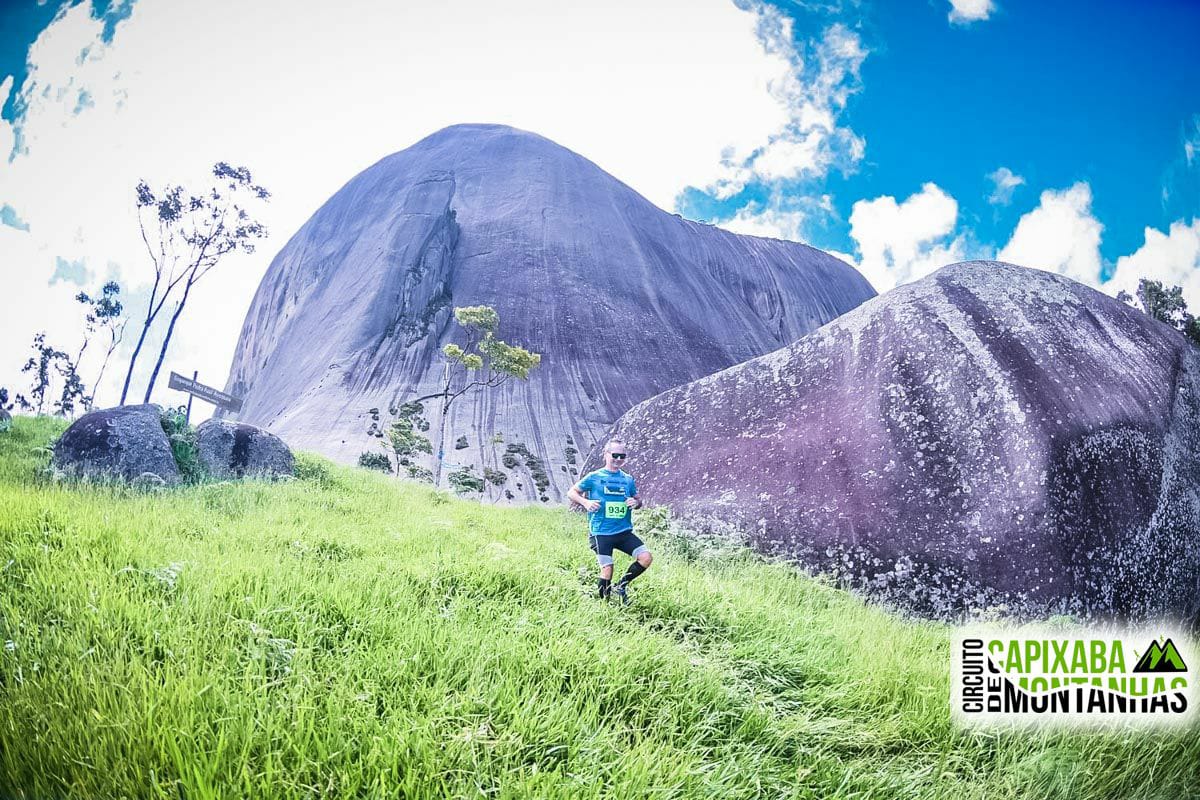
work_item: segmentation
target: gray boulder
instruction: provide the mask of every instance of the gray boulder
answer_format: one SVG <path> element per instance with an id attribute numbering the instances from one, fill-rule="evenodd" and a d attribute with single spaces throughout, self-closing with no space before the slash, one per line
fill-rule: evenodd
<path id="1" fill-rule="evenodd" d="M 212 478 L 238 478 L 248 476 L 273 477 L 294 475 L 295 467 L 293 453 L 280 438 L 269 432 L 251 425 L 212 418 L 197 427 L 197 436 L 200 460 Z"/>
<path id="2" fill-rule="evenodd" d="M 52 461 L 55 468 L 69 476 L 96 478 L 117 478 L 132 482 L 147 472 L 156 475 L 167 485 L 177 484 L 181 477 L 161 422 L 161 408 L 156 404 L 117 407 L 89 412 L 78 419 L 67 429 L 55 444 Z"/>
<path id="3" fill-rule="evenodd" d="M 1200 618 L 1200 352 L 1173 329 L 1122 303 L 1060 276 L 991 261 L 948 265 L 924 280 L 895 289 L 780 350 L 659 395 L 633 408 L 615 427 L 631 449 L 630 467 L 645 498 L 693 519 L 726 521 L 748 534 L 756 547 L 841 576 L 880 599 L 938 618 L 1001 605 L 1021 616 L 1063 612 L 1094 619 Z"/>

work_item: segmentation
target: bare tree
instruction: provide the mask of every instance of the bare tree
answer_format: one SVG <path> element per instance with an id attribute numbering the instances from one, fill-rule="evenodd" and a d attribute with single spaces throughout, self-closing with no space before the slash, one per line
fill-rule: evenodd
<path id="1" fill-rule="evenodd" d="M 17 401 L 23 409 L 33 411 L 39 415 L 45 414 L 47 401 L 53 394 L 54 372 L 62 379 L 62 389 L 58 400 L 53 401 L 52 408 L 57 415 L 66 416 L 74 413 L 76 401 L 82 401 L 86 396 L 86 389 L 77 372 L 77 365 L 71 361 L 69 354 L 46 343 L 46 334 L 42 332 L 34 336 L 32 347 L 34 355 L 30 357 L 22 369 L 23 373 L 31 373 L 31 390 L 29 399 L 17 394 Z"/>
<path id="2" fill-rule="evenodd" d="M 254 184 L 249 169 L 219 162 L 213 166 L 214 185 L 199 195 L 191 195 L 181 186 L 169 186 L 156 194 L 144 180 L 136 186 L 136 202 L 140 232 L 155 270 L 155 277 L 138 341 L 130 360 L 121 395 L 121 404 L 125 403 L 136 363 L 151 327 L 166 303 L 179 290 L 182 294 L 177 301 L 145 393 L 144 402 L 149 401 L 177 322 L 195 284 L 229 253 L 237 250 L 254 253 L 254 242 L 266 236 L 268 231 L 239 204 L 244 196 L 265 201 L 271 194 L 260 185 Z"/>
<path id="3" fill-rule="evenodd" d="M 89 410 L 94 406 L 95 394 L 100 385 L 110 357 L 122 339 L 129 317 L 122 317 L 123 307 L 117 297 L 120 293 L 120 287 L 115 281 L 109 281 L 102 287 L 100 296 L 92 297 L 82 291 L 76 296 L 76 300 L 88 308 L 85 320 L 85 333 L 83 343 L 75 360 L 75 364 L 79 365 L 91 339 L 98 328 L 103 328 L 109 335 L 109 342 L 91 394 L 82 400 L 85 408 Z"/>

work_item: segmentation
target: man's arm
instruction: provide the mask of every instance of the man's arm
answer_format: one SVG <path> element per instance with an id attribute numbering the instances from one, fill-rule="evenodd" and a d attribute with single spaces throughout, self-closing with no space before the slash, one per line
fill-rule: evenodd
<path id="1" fill-rule="evenodd" d="M 569 490 L 567 494 L 568 498 L 588 511 L 593 512 L 599 509 L 600 505 L 598 501 L 588 499 L 581 494 L 578 487 L 573 485 Z"/>

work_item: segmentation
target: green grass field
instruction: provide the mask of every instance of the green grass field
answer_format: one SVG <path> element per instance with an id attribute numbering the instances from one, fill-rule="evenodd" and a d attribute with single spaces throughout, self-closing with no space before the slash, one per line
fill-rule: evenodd
<path id="1" fill-rule="evenodd" d="M 52 483 L 41 474 L 60 423 L 18 417 L 0 448 L 0 798 L 43 798 L 690 797 L 1186 798 L 1200 796 L 1200 738 L 1194 733 L 962 733 L 949 723 L 949 628 L 900 619 L 794 571 L 738 552 L 701 553 L 671 535 L 648 536 L 657 562 L 634 586 L 634 605 L 626 609 L 597 602 L 582 517 L 556 508 L 501 509 L 453 499 L 423 486 L 302 455 L 300 480 L 282 483 L 218 483 L 154 492 Z"/>

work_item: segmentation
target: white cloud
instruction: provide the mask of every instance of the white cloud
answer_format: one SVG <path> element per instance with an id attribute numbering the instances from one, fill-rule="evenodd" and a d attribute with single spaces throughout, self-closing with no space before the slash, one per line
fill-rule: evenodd
<path id="1" fill-rule="evenodd" d="M 774 7 L 760 4 L 754 7 L 759 19 L 758 32 L 764 48 L 779 70 L 768 86 L 782 113 L 778 127 L 749 150 L 744 145 L 727 149 L 722 157 L 720 174 L 704 190 L 717 199 L 727 199 L 754 182 L 771 184 L 803 178 L 821 178 L 836 166 L 847 170 L 863 158 L 866 142 L 849 128 L 837 125 L 849 97 L 861 88 L 860 68 L 868 53 L 857 33 L 839 22 L 832 25 L 802 53 L 793 38 L 792 19 Z"/>
<path id="2" fill-rule="evenodd" d="M 580 153 L 668 209 L 683 186 L 717 181 L 724 149 L 749 153 L 788 121 L 776 83 L 785 63 L 756 38 L 758 19 L 723 0 L 578 4 L 531 0 L 508 3 L 299 3 L 282 13 L 274 5 L 227 0 L 138 0 L 108 46 L 101 42 L 102 23 L 90 17 L 91 2 L 64 9 L 29 51 L 30 75 L 20 88 L 0 82 L 0 95 L 16 90 L 29 106 L 19 125 L 22 153 L 7 163 L 15 132 L 0 122 L 0 200 L 30 227 L 26 233 L 0 224 L 0 255 L 6 292 L 0 302 L 0 385 L 24 385 L 19 369 L 29 336 L 44 326 L 58 347 L 72 347 L 80 327 L 67 282 L 47 286 L 59 260 L 84 263 L 99 281 L 113 261 L 126 288 L 150 276 L 133 213 L 133 187 L 140 176 L 154 183 L 198 184 L 216 159 L 247 165 L 275 195 L 263 217 L 274 235 L 255 255 L 234 257 L 196 287 L 163 371 L 200 369 L 202 381 L 222 385 L 249 301 L 271 258 L 304 221 L 357 171 L 447 125 L 462 122 L 500 122 L 541 133 Z M 174 403 L 181 396 L 162 390 L 155 399 Z"/>
<path id="3" fill-rule="evenodd" d="M 935 184 L 929 181 L 920 190 L 899 204 L 892 195 L 857 201 L 850 216 L 851 236 L 857 244 L 860 259 L 854 264 L 881 294 L 897 285 L 919 279 L 941 267 L 964 259 L 966 250 L 965 237 L 953 235 L 956 226 L 958 207 L 956 200 Z"/>
<path id="4" fill-rule="evenodd" d="M 1143 246 L 1133 253 L 1118 259 L 1112 278 L 1101 287 L 1114 296 L 1123 290 L 1135 295 L 1140 278 L 1162 281 L 1167 286 L 1181 286 L 1189 308 L 1194 313 L 1200 310 L 1200 218 L 1194 218 L 1190 225 L 1181 220 L 1173 222 L 1166 234 L 1147 226 Z"/>
<path id="5" fill-rule="evenodd" d="M 1010 240 L 997 256 L 998 260 L 1059 273 L 1091 286 L 1098 286 L 1100 281 L 1101 259 L 1099 248 L 1103 226 L 1091 213 L 1092 193 L 1087 182 L 1079 182 L 1062 191 L 1046 190 L 1041 194 L 1039 206 L 1021 217 Z"/>
<path id="6" fill-rule="evenodd" d="M 794 241 L 800 241 L 804 222 L 808 216 L 801 211 L 785 211 L 775 208 L 761 208 L 757 206 L 747 206 L 739 211 L 733 219 L 721 223 L 721 228 L 740 234 Z"/>
<path id="7" fill-rule="evenodd" d="M 949 21 L 953 24 L 967 24 L 988 19 L 990 15 L 995 9 L 994 0 L 950 0 L 951 9 L 948 16 Z"/>
<path id="8" fill-rule="evenodd" d="M 1008 205 L 1011 201 L 1016 187 L 1026 184 L 1025 178 L 1015 174 L 1007 167 L 1001 167 L 986 177 L 993 182 L 994 188 L 988 199 L 992 205 Z"/>

